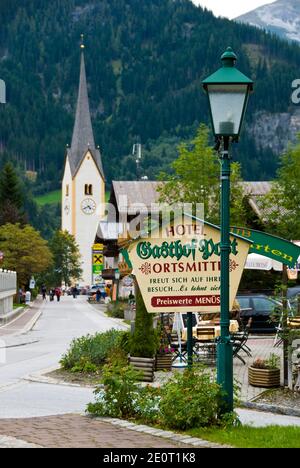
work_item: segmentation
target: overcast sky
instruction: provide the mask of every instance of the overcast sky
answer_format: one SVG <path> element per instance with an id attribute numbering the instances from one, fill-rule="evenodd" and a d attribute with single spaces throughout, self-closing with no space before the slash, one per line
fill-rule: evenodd
<path id="1" fill-rule="evenodd" d="M 225 16 L 231 19 L 236 17 L 242 14 L 250 11 L 262 5 L 275 2 L 272 0 L 226 0 L 228 1 L 220 0 L 192 0 L 195 4 L 203 6 L 213 11 L 216 16 Z"/>

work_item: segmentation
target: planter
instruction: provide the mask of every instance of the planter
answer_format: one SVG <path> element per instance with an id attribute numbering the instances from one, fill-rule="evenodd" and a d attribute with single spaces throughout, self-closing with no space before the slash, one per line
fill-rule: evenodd
<path id="1" fill-rule="evenodd" d="M 255 387 L 267 388 L 271 388 L 280 387 L 280 369 L 261 369 L 257 368 L 249 367 L 248 372 L 248 376 L 249 384 Z"/>
<path id="2" fill-rule="evenodd" d="M 129 356 L 129 362 L 135 370 L 142 373 L 142 376 L 140 380 L 146 382 L 153 382 L 154 378 L 154 374 L 155 360 L 154 358 L 141 358 Z"/>
<path id="3" fill-rule="evenodd" d="M 166 354 L 158 354 L 156 355 L 155 368 L 156 371 L 171 371 L 172 367 L 173 355 L 170 353 Z"/>

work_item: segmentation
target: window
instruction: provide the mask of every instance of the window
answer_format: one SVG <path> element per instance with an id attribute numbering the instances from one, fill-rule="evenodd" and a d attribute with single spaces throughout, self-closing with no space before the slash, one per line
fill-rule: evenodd
<path id="1" fill-rule="evenodd" d="M 66 195 L 68 198 L 69 194 L 69 186 L 67 183 L 66 188 Z"/>
<path id="2" fill-rule="evenodd" d="M 85 190 L 84 188 L 85 195 L 91 196 L 92 194 L 93 196 L 93 188 L 92 184 L 85 184 Z"/>

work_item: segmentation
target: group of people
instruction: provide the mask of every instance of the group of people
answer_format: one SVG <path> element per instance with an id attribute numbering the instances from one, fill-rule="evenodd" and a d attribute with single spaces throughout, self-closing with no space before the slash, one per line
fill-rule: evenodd
<path id="1" fill-rule="evenodd" d="M 60 297 L 61 297 L 63 293 L 61 288 L 59 287 L 55 287 L 57 288 L 50 288 L 49 293 L 50 301 L 54 301 L 55 296 L 57 300 L 58 303 L 60 301 Z M 43 300 L 47 300 L 47 289 L 45 285 L 43 285 L 42 288 L 42 294 Z"/>

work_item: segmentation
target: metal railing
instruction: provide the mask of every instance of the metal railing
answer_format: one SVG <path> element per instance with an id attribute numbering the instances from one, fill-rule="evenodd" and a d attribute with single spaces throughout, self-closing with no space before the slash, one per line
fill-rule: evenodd
<path id="1" fill-rule="evenodd" d="M 12 291 L 16 292 L 17 282 L 17 276 L 16 272 L 5 270 L 0 269 L 0 293 L 8 292 L 8 293 Z"/>

